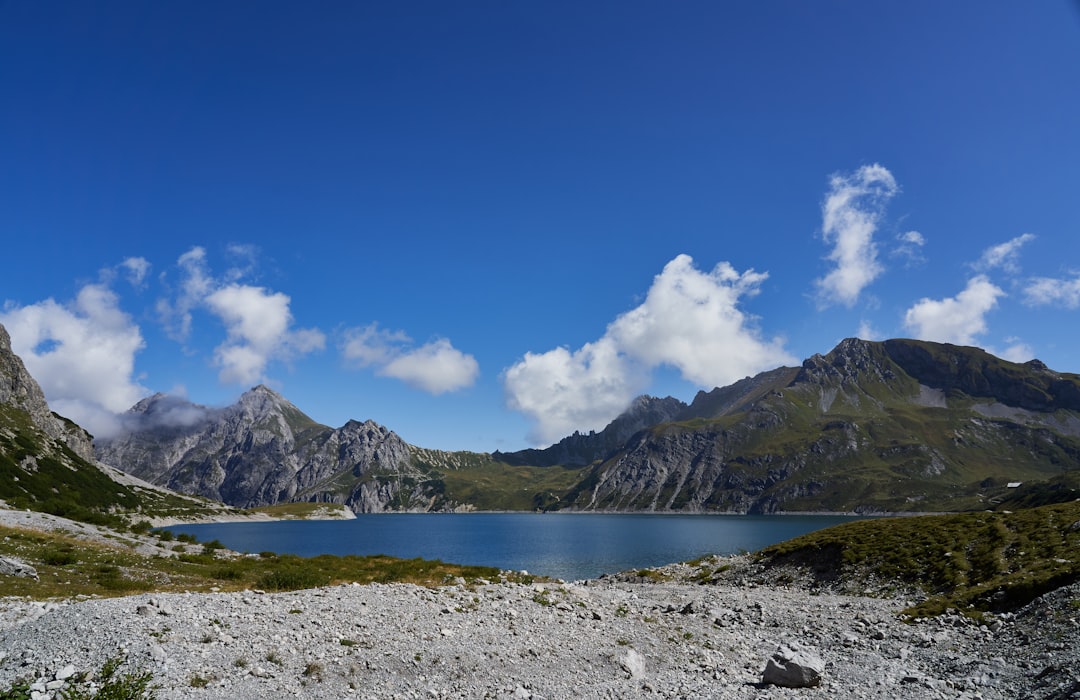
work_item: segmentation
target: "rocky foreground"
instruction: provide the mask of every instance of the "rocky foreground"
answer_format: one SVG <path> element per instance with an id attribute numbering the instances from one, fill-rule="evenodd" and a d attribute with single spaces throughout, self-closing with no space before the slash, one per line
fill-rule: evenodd
<path id="1" fill-rule="evenodd" d="M 37 698 L 52 697 L 111 658 L 123 657 L 122 671 L 152 672 L 158 698 L 273 698 L 284 697 L 429 698 L 1080 698 L 1080 588 L 1055 590 L 1019 612 L 976 623 L 955 614 L 907 624 L 897 616 L 905 601 L 824 593 L 755 583 L 753 567 L 744 556 L 729 560 L 729 577 L 719 586 L 686 582 L 687 567 L 671 567 L 649 578 L 630 575 L 583 582 L 530 584 L 484 582 L 431 589 L 408 585 L 345 585 L 288 593 L 158 594 L 64 603 L 4 599 L 0 604 L 0 692 L 20 678 L 33 680 Z M 816 686 L 793 688 L 772 684 L 792 670 Z"/>

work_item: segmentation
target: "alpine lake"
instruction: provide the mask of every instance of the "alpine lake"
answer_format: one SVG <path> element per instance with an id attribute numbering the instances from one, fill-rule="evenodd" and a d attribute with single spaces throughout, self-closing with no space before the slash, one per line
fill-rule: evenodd
<path id="1" fill-rule="evenodd" d="M 350 520 L 294 520 L 175 525 L 165 529 L 177 534 L 189 534 L 204 542 L 216 540 L 234 551 L 256 553 L 267 551 L 303 556 L 332 555 L 387 555 L 395 557 L 432 559 L 455 564 L 490 566 L 570 581 L 596 578 L 602 575 L 696 559 L 708 555 L 728 555 L 755 550 L 820 529 L 855 520 L 858 516 L 828 515 L 746 515 L 587 513 L 499 513 L 451 514 L 407 513 L 362 514 Z"/>

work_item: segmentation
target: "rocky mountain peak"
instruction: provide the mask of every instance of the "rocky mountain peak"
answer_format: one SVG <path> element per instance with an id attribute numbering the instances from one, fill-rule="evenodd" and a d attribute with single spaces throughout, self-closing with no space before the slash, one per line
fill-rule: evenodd
<path id="1" fill-rule="evenodd" d="M 821 384 L 848 384 L 868 381 L 887 382 L 896 377 L 888 357 L 881 349 L 881 344 L 856 338 L 847 338 L 842 341 L 831 351 L 825 355 L 816 354 L 804 361 L 796 381 Z"/>
<path id="2" fill-rule="evenodd" d="M 28 372 L 21 358 L 13 352 L 9 333 L 4 326 L 0 323 L 0 405 L 10 405 L 29 414 L 35 425 L 51 438 L 64 442 L 81 457 L 88 460 L 94 459 L 91 437 L 83 429 L 71 422 L 63 420 L 51 411 L 39 384 Z"/>

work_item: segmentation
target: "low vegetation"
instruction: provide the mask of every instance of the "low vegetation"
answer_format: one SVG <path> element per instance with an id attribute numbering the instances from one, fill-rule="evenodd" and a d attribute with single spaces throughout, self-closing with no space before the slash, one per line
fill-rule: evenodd
<path id="1" fill-rule="evenodd" d="M 469 581 L 500 578 L 499 570 L 491 567 L 461 566 L 423 559 L 400 559 L 384 556 L 321 556 L 309 558 L 267 552 L 257 555 L 240 555 L 205 544 L 184 544 L 184 551 L 148 556 L 122 543 L 94 543 L 61 533 L 47 533 L 19 528 L 0 527 L 0 555 L 14 557 L 34 567 L 40 579 L 3 577 L 3 594 L 41 599 L 94 596 L 107 597 L 149 591 L 163 592 L 260 589 L 271 591 L 285 591 L 340 583 L 403 582 L 428 586 L 441 585 L 459 578 Z"/>
<path id="2" fill-rule="evenodd" d="M 487 461 L 468 465 L 460 469 L 440 471 L 440 476 L 445 485 L 446 496 L 455 502 L 470 504 L 479 510 L 509 510 L 528 511 L 551 508 L 581 478 L 586 470 L 580 468 L 523 466 L 512 466 L 501 462 Z"/>
<path id="3" fill-rule="evenodd" d="M 135 671 L 119 672 L 125 660 L 119 657 L 108 660 L 96 674 L 91 684 L 90 679 L 78 676 L 72 679 L 59 695 L 64 700 L 154 700 L 156 696 L 151 673 L 139 670 Z M 30 700 L 37 695 L 31 690 L 31 681 L 18 681 L 5 691 L 0 691 L 0 700 Z"/>
<path id="4" fill-rule="evenodd" d="M 793 567 L 808 572 L 821 585 L 863 583 L 870 589 L 893 587 L 918 591 L 927 598 L 905 612 L 913 616 L 936 615 L 951 607 L 975 616 L 982 611 L 1012 610 L 1055 588 L 1080 580 L 1080 500 L 1023 510 L 877 519 L 858 521 L 816 532 L 763 549 L 758 555 L 768 568 Z"/>

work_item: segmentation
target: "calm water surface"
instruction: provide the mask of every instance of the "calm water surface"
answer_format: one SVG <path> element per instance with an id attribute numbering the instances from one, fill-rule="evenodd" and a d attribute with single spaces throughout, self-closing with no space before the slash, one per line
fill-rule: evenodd
<path id="1" fill-rule="evenodd" d="M 202 541 L 219 540 L 228 548 L 244 552 L 270 551 L 308 556 L 323 554 L 391 555 L 397 557 L 435 559 L 459 564 L 484 565 L 545 575 L 566 580 L 594 578 L 602 574 L 689 560 L 708 554 L 729 554 L 755 550 L 793 537 L 857 518 L 844 516 L 773 516 L 531 513 L 476 513 L 472 514 L 365 514 L 346 521 L 292 521 L 183 525 L 166 528 L 177 534 L 188 533 Z"/>

